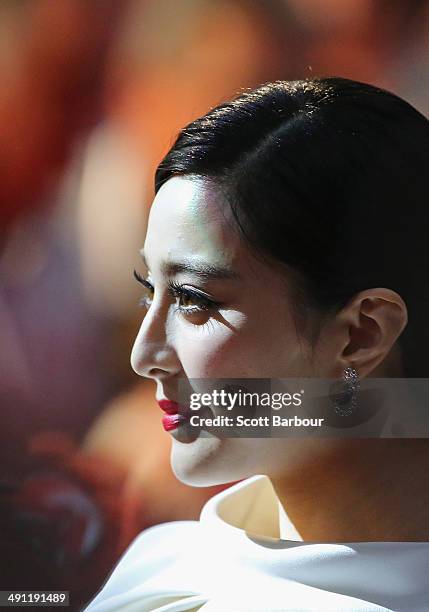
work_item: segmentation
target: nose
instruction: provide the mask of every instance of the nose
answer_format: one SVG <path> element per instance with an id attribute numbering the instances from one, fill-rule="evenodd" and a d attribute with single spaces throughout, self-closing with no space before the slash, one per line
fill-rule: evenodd
<path id="1" fill-rule="evenodd" d="M 161 380 L 175 375 L 179 373 L 182 368 L 175 349 L 169 341 L 167 332 L 166 315 L 161 308 L 156 308 L 154 302 L 145 315 L 131 352 L 131 365 L 134 371 L 140 376 L 157 380 Z"/>

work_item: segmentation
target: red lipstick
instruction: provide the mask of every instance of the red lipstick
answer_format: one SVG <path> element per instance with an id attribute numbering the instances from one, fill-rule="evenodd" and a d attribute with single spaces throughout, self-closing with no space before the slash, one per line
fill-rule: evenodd
<path id="1" fill-rule="evenodd" d="M 178 414 L 167 414 L 163 416 L 162 421 L 163 426 L 166 431 L 170 431 L 175 429 L 182 423 L 187 419 L 182 415 Z"/>
<path id="2" fill-rule="evenodd" d="M 162 421 L 163 426 L 166 431 L 170 431 L 176 429 L 179 425 L 187 420 L 183 414 L 179 414 L 179 403 L 171 400 L 163 399 L 157 401 L 160 407 L 166 414 L 163 416 Z"/>
<path id="3" fill-rule="evenodd" d="M 164 400 L 159 400 L 158 403 L 161 409 L 168 414 L 171 415 L 177 414 L 179 411 L 179 405 L 178 403 L 171 400 L 163 399 Z"/>

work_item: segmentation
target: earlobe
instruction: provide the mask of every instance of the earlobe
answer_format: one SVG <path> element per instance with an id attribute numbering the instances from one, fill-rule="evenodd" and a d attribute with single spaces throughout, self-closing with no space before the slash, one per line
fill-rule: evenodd
<path id="1" fill-rule="evenodd" d="M 370 375 L 376 367 L 383 363 L 405 327 L 408 319 L 406 306 L 401 296 L 392 290 L 384 288 L 375 288 L 360 292 L 354 296 L 342 311 L 341 317 L 345 330 L 346 341 L 340 358 L 345 365 L 352 365 L 357 369 L 361 377 Z"/>

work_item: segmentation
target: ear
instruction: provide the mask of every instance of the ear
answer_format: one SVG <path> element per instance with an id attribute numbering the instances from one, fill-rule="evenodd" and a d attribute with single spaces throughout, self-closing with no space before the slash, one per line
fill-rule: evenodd
<path id="1" fill-rule="evenodd" d="M 361 378 L 369 375 L 387 356 L 408 322 L 407 308 L 401 296 L 392 290 L 384 288 L 373 288 L 357 293 L 333 319 L 330 326 L 331 340 L 334 339 L 336 355 L 333 356 L 336 364 L 335 370 L 339 376 L 347 366 L 351 366 L 355 368 Z"/>

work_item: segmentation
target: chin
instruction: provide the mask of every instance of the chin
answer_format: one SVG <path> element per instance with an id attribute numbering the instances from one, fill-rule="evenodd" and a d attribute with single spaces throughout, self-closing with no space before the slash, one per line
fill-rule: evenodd
<path id="1" fill-rule="evenodd" d="M 214 437 L 200 437 L 189 443 L 183 443 L 173 438 L 171 453 L 171 464 L 174 475 L 183 483 L 195 487 L 205 487 L 226 484 L 246 478 L 259 473 L 257 466 L 249 466 L 249 448 L 245 449 L 245 456 L 243 457 L 240 441 L 232 439 L 221 439 Z"/>

